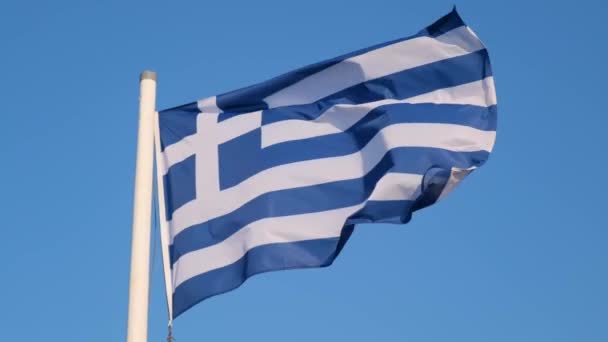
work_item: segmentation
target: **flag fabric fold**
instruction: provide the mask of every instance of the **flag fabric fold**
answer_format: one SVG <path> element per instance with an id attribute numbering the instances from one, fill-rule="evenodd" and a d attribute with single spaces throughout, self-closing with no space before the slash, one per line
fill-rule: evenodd
<path id="1" fill-rule="evenodd" d="M 407 223 L 414 211 L 431 205 L 451 191 L 461 180 L 487 160 L 494 144 L 496 132 L 496 97 L 488 53 L 481 41 L 454 10 L 414 36 L 385 43 L 305 67 L 252 86 L 159 112 L 160 154 L 156 157 L 162 174 L 169 238 L 174 318 L 206 298 L 229 291 L 241 285 L 248 277 L 263 272 L 296 268 L 330 266 L 345 244 L 357 223 Z"/>

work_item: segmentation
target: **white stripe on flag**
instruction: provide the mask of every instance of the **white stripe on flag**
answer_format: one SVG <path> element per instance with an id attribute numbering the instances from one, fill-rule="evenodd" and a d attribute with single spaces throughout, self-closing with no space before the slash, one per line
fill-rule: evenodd
<path id="1" fill-rule="evenodd" d="M 444 88 L 402 100 L 392 99 L 386 99 L 357 105 L 347 104 L 339 104 L 331 107 L 315 120 L 285 120 L 262 126 L 262 148 L 285 142 L 305 139 L 343 132 L 366 116 L 372 110 L 380 106 L 392 104 L 407 103 L 415 104 L 424 103 L 474 105 L 486 107 L 496 104 L 494 89 L 493 77 L 488 77 L 482 80 L 448 88 Z"/>
<path id="2" fill-rule="evenodd" d="M 378 182 L 368 200 L 381 201 L 412 199 L 416 198 L 420 193 L 420 186 L 423 180 L 423 176 L 418 174 L 396 173 L 386 173 Z"/>
<path id="3" fill-rule="evenodd" d="M 472 105 L 484 107 L 488 107 L 496 104 L 494 78 L 490 76 L 484 79 L 452 87 L 440 89 L 405 99 L 404 102 L 414 104 L 424 103 L 445 104 L 468 105 Z"/>
<path id="4" fill-rule="evenodd" d="M 467 176 L 477 168 L 475 167 L 465 169 L 457 168 L 452 168 L 449 179 L 441 193 L 438 200 L 442 200 L 444 198 Z"/>
<path id="5" fill-rule="evenodd" d="M 217 106 L 217 98 L 216 96 L 212 96 L 198 101 L 197 104 L 198 107 L 200 112 L 207 113 L 218 113 L 222 112 Z"/>
<path id="6" fill-rule="evenodd" d="M 193 134 L 183 138 L 179 141 L 166 147 L 164 151 L 161 154 L 162 161 L 161 165 L 161 170 L 165 175 L 169 168 L 174 165 L 186 159 L 191 156 L 195 153 L 196 146 L 200 143 L 199 135 Z"/>
<path id="7" fill-rule="evenodd" d="M 201 274 L 236 262 L 247 253 L 250 249 L 267 244 L 276 243 L 296 242 L 315 239 L 330 238 L 339 236 L 346 218 L 364 206 L 359 205 L 333 210 L 297 215 L 266 218 L 251 223 L 220 243 L 209 247 L 193 251 L 182 256 L 173 266 L 173 283 L 175 288 L 187 280 Z"/>
<path id="8" fill-rule="evenodd" d="M 265 101 L 270 108 L 292 105 L 311 103 L 342 90 L 366 81 L 375 79 L 408 69 L 450 58 L 457 57 L 483 49 L 483 45 L 467 26 L 462 26 L 435 38 L 426 36 L 406 40 L 361 54 L 345 60 L 308 77 L 267 97 Z"/>

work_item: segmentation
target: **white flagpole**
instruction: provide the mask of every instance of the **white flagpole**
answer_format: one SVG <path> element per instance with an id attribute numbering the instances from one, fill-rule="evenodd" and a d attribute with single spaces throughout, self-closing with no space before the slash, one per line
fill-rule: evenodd
<path id="1" fill-rule="evenodd" d="M 147 330 L 149 295 L 149 285 L 151 218 L 153 175 L 154 127 L 154 121 L 156 90 L 156 73 L 149 71 L 143 71 L 140 77 L 139 127 L 138 135 L 133 218 L 131 260 L 127 338 L 127 342 L 147 342 Z"/>

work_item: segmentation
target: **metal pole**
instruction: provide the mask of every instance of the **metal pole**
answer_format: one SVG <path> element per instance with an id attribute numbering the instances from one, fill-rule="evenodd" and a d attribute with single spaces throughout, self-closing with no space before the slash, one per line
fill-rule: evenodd
<path id="1" fill-rule="evenodd" d="M 154 122 L 156 87 L 156 73 L 149 71 L 143 71 L 140 77 L 139 127 L 138 135 L 133 216 L 131 262 L 127 338 L 127 342 L 147 342 L 147 323 L 148 319 L 150 247 L 152 193 L 153 181 Z"/>

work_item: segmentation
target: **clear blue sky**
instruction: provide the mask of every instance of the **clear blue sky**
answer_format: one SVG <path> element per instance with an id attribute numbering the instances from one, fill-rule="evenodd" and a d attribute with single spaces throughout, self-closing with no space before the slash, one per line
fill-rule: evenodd
<path id="1" fill-rule="evenodd" d="M 489 162 L 444 201 L 416 214 L 408 226 L 360 226 L 335 264 L 331 268 L 278 272 L 256 276 L 236 291 L 208 300 L 178 318 L 175 325 L 177 341 L 484 341 L 586 341 L 608 341 L 608 229 L 605 170 L 608 166 L 608 111 L 605 106 L 608 52 L 605 1 L 470 1 L 455 3 L 466 22 L 477 32 L 490 51 L 498 93 L 499 122 L 497 146 Z M 219 1 L 8 1 L 0 3 L 0 208 L 3 243 L 0 252 L 0 330 L 3 340 L 36 341 L 121 341 L 125 338 L 138 97 L 138 72 L 149 68 L 159 73 L 158 105 L 161 109 L 248 85 L 303 65 L 391 39 L 413 34 L 452 9 L 453 2 L 437 1 Z M 157 247 L 151 295 L 150 341 L 163 341 L 167 327 L 160 259 Z"/>

